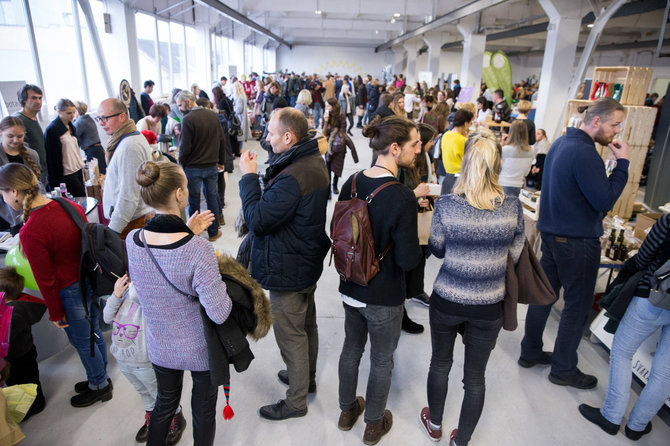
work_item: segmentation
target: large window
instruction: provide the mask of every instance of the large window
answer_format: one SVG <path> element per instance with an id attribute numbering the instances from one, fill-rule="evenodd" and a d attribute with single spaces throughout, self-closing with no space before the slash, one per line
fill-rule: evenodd
<path id="1" fill-rule="evenodd" d="M 194 27 L 185 26 L 186 36 L 187 73 L 189 83 L 197 83 L 201 89 L 211 96 L 210 87 L 207 73 L 208 69 L 206 59 L 206 46 L 203 37 L 203 33 L 199 33 Z"/>
<path id="2" fill-rule="evenodd" d="M 84 54 L 84 62 L 88 84 L 88 90 L 89 110 L 96 110 L 99 103 L 108 97 L 108 93 L 106 87 L 101 67 L 95 52 L 87 22 L 80 6 L 78 5 L 79 17 Z M 99 37 L 104 38 L 103 6 L 102 2 L 95 1 L 90 3 Z M 114 61 L 109 59 L 109 54 L 105 54 L 107 64 Z"/>
<path id="3" fill-rule="evenodd" d="M 159 96 L 161 92 L 165 93 L 169 92 L 163 86 L 159 74 L 159 65 L 156 52 L 156 22 L 154 17 L 143 13 L 136 13 L 135 18 L 137 32 L 138 46 L 139 64 L 142 87 L 145 81 L 152 80 L 155 84 L 153 96 Z"/>
<path id="4" fill-rule="evenodd" d="M 169 22 L 170 32 L 170 39 L 172 59 L 172 82 L 169 86 L 172 88 L 189 89 L 190 85 L 186 78 L 185 48 L 184 41 L 184 25 L 174 22 Z"/>
<path id="5" fill-rule="evenodd" d="M 25 20 L 23 5 L 21 0 L 11 0 L 9 1 L 0 1 L 0 59 L 2 62 L 2 69 L 0 69 L 0 81 L 25 81 L 31 83 L 37 83 L 37 78 L 34 67 Z"/>
<path id="6" fill-rule="evenodd" d="M 81 73 L 81 61 L 79 56 L 72 11 L 72 2 L 68 0 L 52 0 L 48 2 L 40 2 L 39 7 L 33 5 L 31 9 L 43 78 L 45 84 L 43 88 L 45 95 L 49 100 L 49 109 L 53 108 L 59 98 L 67 98 L 73 100 L 80 100 L 84 98 L 84 91 Z"/>
<path id="7" fill-rule="evenodd" d="M 172 75 L 172 58 L 170 50 L 170 36 L 169 23 L 158 19 L 158 36 L 160 59 L 161 91 L 166 94 L 169 94 L 174 86 Z"/>

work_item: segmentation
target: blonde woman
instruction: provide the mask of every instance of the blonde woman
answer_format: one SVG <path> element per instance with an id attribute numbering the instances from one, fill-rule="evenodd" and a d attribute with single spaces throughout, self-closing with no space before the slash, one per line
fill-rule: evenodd
<path id="1" fill-rule="evenodd" d="M 485 394 L 485 374 L 487 363 L 503 323 L 503 305 L 507 256 L 509 252 L 516 264 L 525 240 L 522 208 L 518 198 L 506 196 L 498 182 L 502 153 L 501 147 L 490 132 L 471 136 L 466 143 L 461 172 L 452 194 L 436 198 L 429 242 L 430 253 L 444 260 L 434 284 L 434 289 L 430 299 L 430 321 L 432 353 L 427 382 L 428 405 L 420 411 L 420 420 L 432 441 L 440 441 L 442 434 L 441 425 L 447 393 L 449 375 L 453 361 L 454 346 L 459 327 L 464 327 L 463 342 L 465 346 L 464 379 L 464 395 L 458 427 L 451 432 L 449 445 L 464 446 L 468 444 L 482 412 Z"/>
<path id="2" fill-rule="evenodd" d="M 390 108 L 397 116 L 406 117 L 406 113 L 404 107 L 405 103 L 404 94 L 400 92 L 393 93 L 393 99 Z"/>
<path id="3" fill-rule="evenodd" d="M 242 142 L 245 142 L 251 138 L 249 118 L 248 114 L 247 97 L 241 82 L 237 81 L 233 84 L 233 106 L 234 112 L 240 123 L 241 131 L 238 135 L 239 150 L 241 154 Z"/>
<path id="4" fill-rule="evenodd" d="M 528 129 L 528 142 L 530 145 L 534 145 L 536 141 L 536 137 L 535 132 L 536 131 L 534 122 L 527 117 L 528 114 L 532 108 L 531 102 L 526 100 L 522 100 L 517 104 L 517 108 L 518 114 L 516 120 L 521 121 L 525 123 Z"/>
<path id="5" fill-rule="evenodd" d="M 515 120 L 511 125 L 509 134 L 504 139 L 504 145 L 502 149 L 502 167 L 499 181 L 504 190 L 506 195 L 517 196 L 524 185 L 525 178 L 530 171 L 535 155 L 528 141 L 528 132 L 527 127 L 523 121 Z"/>
<path id="6" fill-rule="evenodd" d="M 310 115 L 310 108 L 312 101 L 310 90 L 304 89 L 299 92 L 296 102 L 295 108 L 301 111 L 309 121 Z"/>

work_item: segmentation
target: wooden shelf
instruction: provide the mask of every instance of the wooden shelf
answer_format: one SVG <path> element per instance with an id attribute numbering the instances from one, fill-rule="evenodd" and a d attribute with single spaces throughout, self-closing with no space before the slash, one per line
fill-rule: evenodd
<path id="1" fill-rule="evenodd" d="M 610 89 L 613 84 L 620 84 L 622 87 L 621 95 L 619 101 L 622 105 L 643 105 L 647 94 L 653 73 L 653 69 L 645 67 L 633 67 L 620 66 L 616 67 L 595 67 L 592 82 L 592 88 L 589 97 L 593 95 L 598 82 L 604 82 L 610 84 Z"/>

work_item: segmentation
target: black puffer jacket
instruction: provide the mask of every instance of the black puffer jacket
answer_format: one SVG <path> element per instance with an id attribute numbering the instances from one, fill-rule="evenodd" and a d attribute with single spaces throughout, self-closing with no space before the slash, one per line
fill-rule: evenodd
<path id="1" fill-rule="evenodd" d="M 262 194 L 257 174 L 246 174 L 240 179 L 239 186 L 245 220 L 254 237 L 251 252 L 252 275 L 265 289 L 281 291 L 299 291 L 316 283 L 322 272 L 324 258 L 331 244 L 325 229 L 327 204 L 329 192 L 329 175 L 323 158 L 319 153 L 317 139 L 305 138 L 275 160 L 268 168 L 264 179 L 265 189 Z"/>

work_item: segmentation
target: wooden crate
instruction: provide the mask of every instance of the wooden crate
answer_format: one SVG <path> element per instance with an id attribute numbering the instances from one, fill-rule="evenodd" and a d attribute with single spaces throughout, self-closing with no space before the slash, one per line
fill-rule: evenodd
<path id="1" fill-rule="evenodd" d="M 622 85 L 623 88 L 619 102 L 624 105 L 643 105 L 651 80 L 653 72 L 653 68 L 641 67 L 632 67 L 620 66 L 618 67 L 595 67 L 592 82 L 592 89 L 589 97 L 592 95 L 596 87 L 597 82 L 605 82 L 611 84 L 617 83 Z"/>

